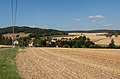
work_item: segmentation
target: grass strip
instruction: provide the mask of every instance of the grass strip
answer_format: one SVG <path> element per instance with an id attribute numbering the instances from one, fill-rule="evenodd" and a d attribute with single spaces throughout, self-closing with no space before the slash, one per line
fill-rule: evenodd
<path id="1" fill-rule="evenodd" d="M 0 79 L 21 79 L 20 75 L 17 73 L 16 69 L 16 65 L 14 59 L 16 57 L 17 51 L 18 49 L 9 48 L 9 49 L 0 50 Z"/>

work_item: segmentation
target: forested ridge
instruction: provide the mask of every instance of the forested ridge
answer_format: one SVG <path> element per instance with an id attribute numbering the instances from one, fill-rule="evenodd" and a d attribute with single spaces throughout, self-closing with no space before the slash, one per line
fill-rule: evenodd
<path id="1" fill-rule="evenodd" d="M 34 28 L 26 26 L 20 26 L 22 27 L 16 26 L 14 26 L 15 31 L 13 32 L 18 33 L 22 32 L 27 33 L 31 33 L 38 36 L 44 36 L 57 35 L 64 35 L 68 33 L 64 31 L 62 31 L 51 29 L 46 29 L 38 28 Z M 13 27 L 7 27 L 5 28 L 0 28 L 0 34 L 3 34 L 12 33 L 12 31 Z"/>
<path id="2" fill-rule="evenodd" d="M 67 31 L 63 31 L 52 29 L 44 29 L 35 27 L 23 26 L 19 27 L 21 26 L 16 26 L 14 27 L 15 29 L 15 33 L 21 33 L 19 32 L 30 33 L 37 34 L 45 36 L 44 35 L 46 36 L 47 34 L 48 36 L 53 35 L 64 35 L 70 33 L 80 33 L 78 32 L 82 33 L 80 32 L 85 33 L 99 33 L 103 32 L 108 33 L 116 33 L 120 34 L 120 30 L 108 30 L 104 29 L 98 30 L 75 30 Z M 3 34 L 12 33 L 12 31 L 13 27 L 11 26 L 10 27 L 0 28 L 0 34 Z"/>

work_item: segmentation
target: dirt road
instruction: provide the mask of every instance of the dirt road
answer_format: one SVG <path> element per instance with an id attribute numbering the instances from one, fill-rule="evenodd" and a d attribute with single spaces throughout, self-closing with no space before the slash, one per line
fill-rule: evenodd
<path id="1" fill-rule="evenodd" d="M 20 52 L 17 56 L 16 58 L 16 62 L 20 75 L 25 79 L 120 79 L 120 50 L 106 49 L 81 49 L 71 48 L 73 49 L 67 48 L 28 48 L 21 51 Z"/>

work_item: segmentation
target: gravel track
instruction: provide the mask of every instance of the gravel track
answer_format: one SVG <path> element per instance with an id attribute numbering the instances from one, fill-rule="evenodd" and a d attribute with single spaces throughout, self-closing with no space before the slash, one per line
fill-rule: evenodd
<path id="1" fill-rule="evenodd" d="M 22 50 L 21 50 L 16 57 L 16 61 L 17 67 L 19 73 L 22 77 L 24 79 L 120 79 L 120 50 L 108 49 L 89 49 L 65 48 L 27 48 Z"/>

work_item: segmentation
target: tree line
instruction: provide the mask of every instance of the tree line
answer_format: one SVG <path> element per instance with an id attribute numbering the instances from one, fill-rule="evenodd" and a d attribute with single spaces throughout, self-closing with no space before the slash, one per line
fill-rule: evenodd
<path id="1" fill-rule="evenodd" d="M 29 46 L 30 42 L 33 42 L 33 46 L 36 47 L 57 47 L 72 48 L 120 48 L 120 46 L 116 46 L 114 40 L 115 39 L 111 39 L 111 43 L 107 46 L 104 46 L 98 45 L 93 42 L 88 38 L 85 36 L 80 36 L 80 37 L 72 39 L 62 39 L 64 40 L 60 39 L 62 40 L 57 40 L 54 42 L 51 41 L 52 39 L 48 37 L 49 38 L 45 39 L 42 37 L 37 37 L 33 38 L 29 37 L 24 37 L 16 38 L 15 41 L 16 39 L 19 43 L 19 44 L 15 46 L 24 47 L 25 47 Z M 10 36 L 10 38 L 2 36 L 1 34 L 0 36 L 0 45 L 12 45 L 12 39 Z"/>
<path id="2" fill-rule="evenodd" d="M 92 45 L 96 45 L 91 41 L 89 40 L 91 39 L 84 37 L 86 36 L 80 36 L 79 38 L 69 39 L 62 39 L 64 40 L 60 39 L 62 40 L 58 40 L 55 42 L 51 42 L 51 39 L 50 38 L 44 39 L 43 40 L 39 38 L 35 38 L 34 42 L 34 46 L 39 47 L 57 47 L 55 46 L 59 47 L 63 47 L 76 48 L 87 48 L 91 46 Z"/>
<path id="3" fill-rule="evenodd" d="M 11 37 L 9 38 L 10 37 L 5 37 L 0 34 L 0 45 L 12 45 L 12 38 Z"/>
<path id="4" fill-rule="evenodd" d="M 34 46 L 37 47 L 57 47 L 72 48 L 120 48 L 120 46 L 116 46 L 114 40 L 115 39 L 111 39 L 111 43 L 110 41 L 109 45 L 105 46 L 98 45 L 93 42 L 88 38 L 85 36 L 80 36 L 80 37 L 72 39 L 69 39 L 65 40 L 67 39 L 62 40 L 58 40 L 55 42 L 51 42 L 51 38 L 43 39 L 39 38 L 35 38 L 34 41 Z"/>

